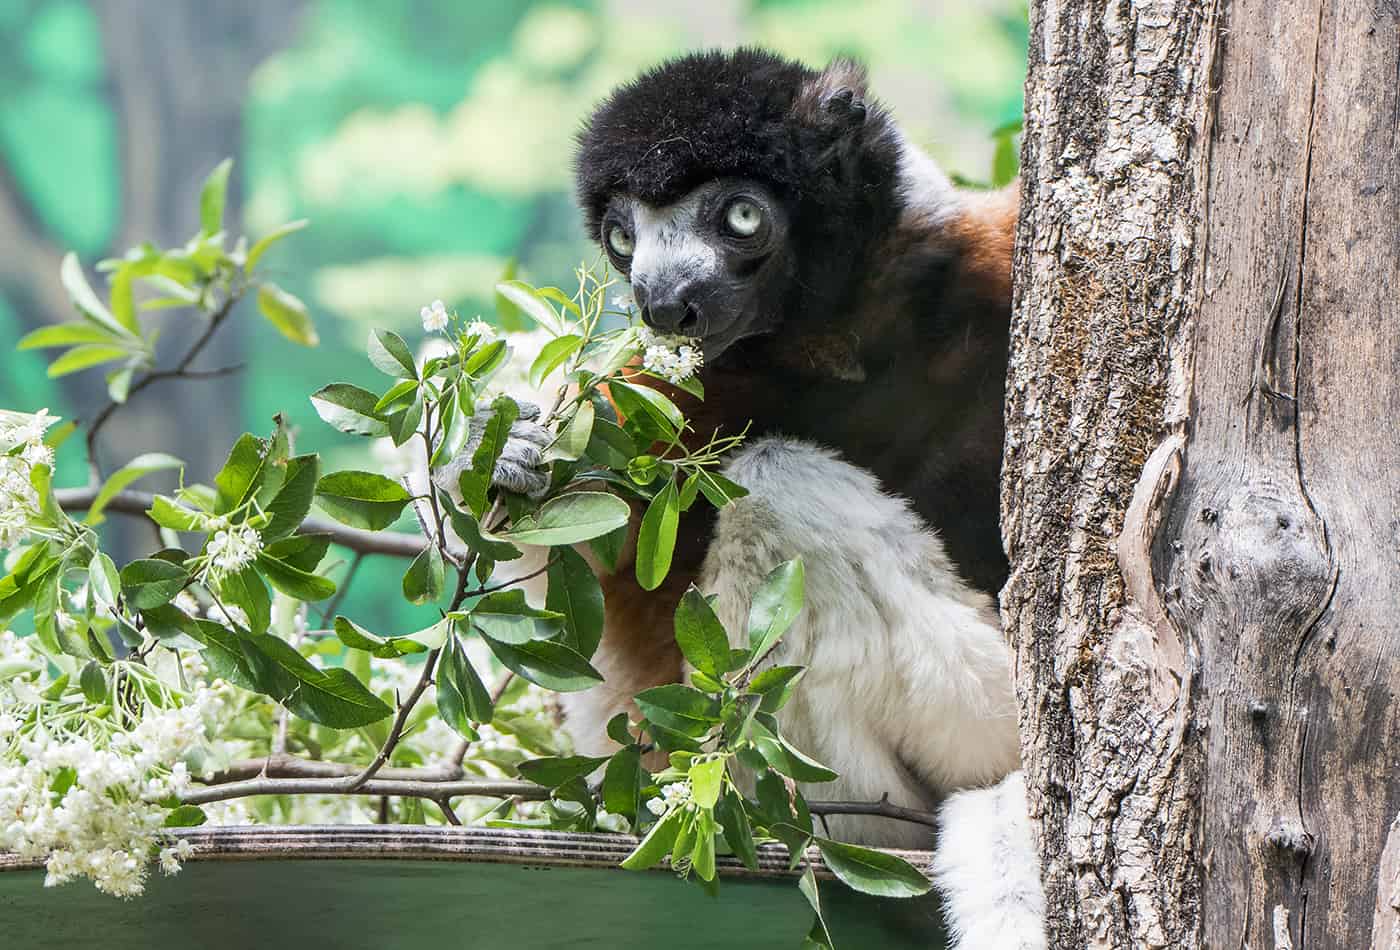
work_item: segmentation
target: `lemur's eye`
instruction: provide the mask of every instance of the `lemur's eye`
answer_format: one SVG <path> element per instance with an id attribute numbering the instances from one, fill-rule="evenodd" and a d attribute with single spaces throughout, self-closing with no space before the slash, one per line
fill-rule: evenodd
<path id="1" fill-rule="evenodd" d="M 725 214 L 725 225 L 732 234 L 741 237 L 751 237 L 759 231 L 763 224 L 764 218 L 762 210 L 754 203 L 746 199 L 740 198 L 730 203 Z"/>
<path id="2" fill-rule="evenodd" d="M 607 242 L 610 249 L 618 256 L 624 258 L 630 257 L 634 253 L 635 245 L 633 239 L 621 226 L 613 225 L 607 229 Z"/>

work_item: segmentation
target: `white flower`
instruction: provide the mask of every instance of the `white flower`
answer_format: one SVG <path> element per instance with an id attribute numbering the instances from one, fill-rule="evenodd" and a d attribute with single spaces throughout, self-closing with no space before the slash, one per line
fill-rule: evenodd
<path id="1" fill-rule="evenodd" d="M 490 343 L 497 339 L 497 333 L 496 328 L 482 320 L 478 318 L 469 323 L 465 329 L 467 335 L 479 337 L 479 343 Z"/>
<path id="2" fill-rule="evenodd" d="M 201 612 L 201 607 L 197 599 L 187 590 L 182 590 L 176 594 L 172 603 L 178 609 L 190 617 L 198 617 Z"/>
<path id="3" fill-rule="evenodd" d="M 674 384 L 679 384 L 696 373 L 703 363 L 703 355 L 696 341 L 684 337 L 660 335 L 646 327 L 637 327 L 637 339 L 643 347 L 643 369 L 665 379 Z"/>
<path id="4" fill-rule="evenodd" d="M 648 810 L 658 817 L 663 816 L 668 810 L 663 798 L 650 798 L 645 804 Z"/>
<path id="5" fill-rule="evenodd" d="M 423 327 L 426 332 L 439 332 L 445 329 L 449 322 L 449 315 L 442 300 L 434 300 L 430 305 L 421 308 L 420 313 Z"/>
<path id="6" fill-rule="evenodd" d="M 243 609 L 235 605 L 231 605 L 226 608 L 215 602 L 208 607 L 205 614 L 207 619 L 212 620 L 225 626 L 238 626 L 246 628 L 250 627 L 249 619 Z"/>
<path id="7" fill-rule="evenodd" d="M 663 788 L 663 795 L 668 806 L 672 808 L 686 804 L 691 799 L 691 787 L 689 781 L 673 783 Z"/>
<path id="8" fill-rule="evenodd" d="M 632 292 L 621 292 L 614 296 L 611 302 L 614 308 L 625 313 L 629 313 L 636 308 L 635 298 Z"/>
<path id="9" fill-rule="evenodd" d="M 261 548 L 261 540 L 257 532 L 246 524 L 217 531 L 208 541 L 207 554 L 214 569 L 213 573 L 217 576 L 236 573 L 254 561 Z"/>

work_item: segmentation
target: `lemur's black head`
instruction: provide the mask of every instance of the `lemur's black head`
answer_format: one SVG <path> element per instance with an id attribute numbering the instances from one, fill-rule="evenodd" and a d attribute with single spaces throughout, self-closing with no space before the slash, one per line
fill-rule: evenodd
<path id="1" fill-rule="evenodd" d="M 577 189 L 589 232 L 631 282 L 645 322 L 659 330 L 700 337 L 711 361 L 741 338 L 772 332 L 791 319 L 820 320 L 843 310 L 876 242 L 890 229 L 896 214 L 895 179 L 903 142 L 884 109 L 866 100 L 865 70 L 850 61 L 838 61 L 819 72 L 759 49 L 741 49 L 731 52 L 701 52 L 668 61 L 615 90 L 587 121 L 580 135 L 576 166 Z"/>

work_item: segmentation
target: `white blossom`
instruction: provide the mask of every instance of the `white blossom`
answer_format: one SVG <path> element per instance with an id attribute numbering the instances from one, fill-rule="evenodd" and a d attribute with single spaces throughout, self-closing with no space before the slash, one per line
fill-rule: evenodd
<path id="1" fill-rule="evenodd" d="M 236 573 L 252 563 L 261 549 L 261 540 L 256 530 L 246 525 L 240 525 L 215 531 L 208 541 L 207 547 L 210 569 L 208 573 L 210 577 L 216 579 L 223 576 Z"/>
<path id="2" fill-rule="evenodd" d="M 226 626 L 239 626 L 245 628 L 250 627 L 250 621 L 245 611 L 236 605 L 224 606 L 216 602 L 210 605 L 205 612 L 206 618 Z"/>
<path id="3" fill-rule="evenodd" d="M 496 328 L 482 320 L 478 317 L 467 325 L 465 332 L 470 336 L 477 336 L 480 343 L 490 343 L 497 339 L 497 332 Z"/>
<path id="4" fill-rule="evenodd" d="M 643 368 L 648 371 L 675 384 L 679 384 L 696 373 L 703 364 L 703 356 L 698 343 L 690 338 L 657 334 L 649 328 L 642 326 L 637 328 L 638 343 L 643 347 Z"/>
<path id="5" fill-rule="evenodd" d="M 443 301 L 439 299 L 420 309 L 420 315 L 425 332 L 442 332 L 449 323 L 450 318 Z"/>

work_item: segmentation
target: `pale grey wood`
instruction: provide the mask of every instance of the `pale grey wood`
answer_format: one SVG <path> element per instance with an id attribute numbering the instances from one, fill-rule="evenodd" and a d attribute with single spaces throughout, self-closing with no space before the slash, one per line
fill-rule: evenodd
<path id="1" fill-rule="evenodd" d="M 1238 0 L 1216 3 L 1044 0 L 1034 5 L 1004 493 L 1005 532 L 1014 570 L 1002 604 L 1014 640 L 1032 813 L 1039 820 L 1053 947 L 1349 948 L 1388 945 L 1394 925 L 1395 847 L 1382 856 L 1400 801 L 1396 610 L 1400 600 L 1400 314 L 1400 8 L 1367 0 Z"/>

